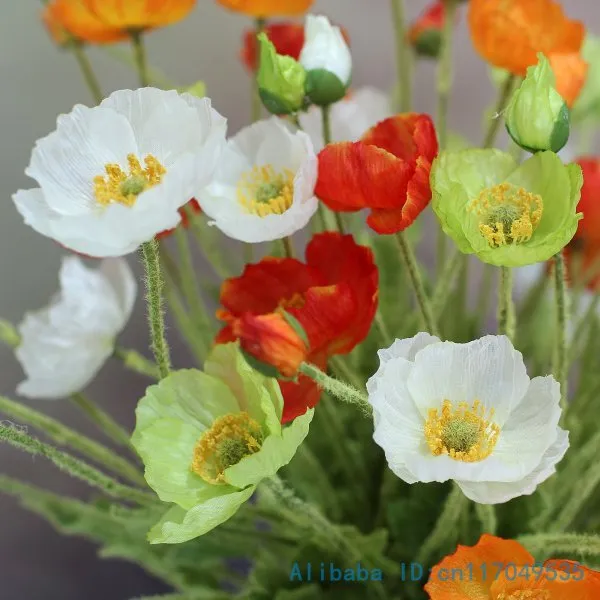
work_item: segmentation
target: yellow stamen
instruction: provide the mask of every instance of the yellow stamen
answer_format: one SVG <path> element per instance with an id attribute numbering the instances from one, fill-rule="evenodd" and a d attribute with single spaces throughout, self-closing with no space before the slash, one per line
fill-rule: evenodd
<path id="1" fill-rule="evenodd" d="M 289 168 L 277 173 L 271 165 L 267 165 L 260 167 L 256 166 L 250 171 L 243 174 L 237 186 L 237 200 L 247 213 L 263 217 L 270 214 L 284 214 L 292 205 L 294 193 L 294 174 Z"/>
<path id="2" fill-rule="evenodd" d="M 551 600 L 550 590 L 530 589 L 531 590 L 519 590 L 507 592 L 501 592 L 496 596 L 494 600 Z"/>
<path id="3" fill-rule="evenodd" d="M 508 183 L 504 183 L 484 189 L 476 199 L 472 201 L 468 208 L 469 211 L 474 211 L 483 218 L 478 228 L 491 247 L 498 247 L 510 244 L 519 244 L 528 241 L 541 220 L 543 209 L 543 203 L 540 195 L 532 193 Z"/>
<path id="4" fill-rule="evenodd" d="M 192 471 L 209 483 L 214 484 L 224 483 L 224 470 L 240 462 L 243 458 L 259 451 L 262 445 L 264 438 L 261 426 L 245 412 L 234 414 L 227 414 L 215 420 L 210 429 L 204 432 L 196 444 L 191 467 Z"/>
<path id="5" fill-rule="evenodd" d="M 94 178 L 94 192 L 96 200 L 100 205 L 105 206 L 115 202 L 128 206 L 133 206 L 141 192 L 160 183 L 167 170 L 153 155 L 147 155 L 144 159 L 145 169 L 141 165 L 139 159 L 133 154 L 127 155 L 129 173 L 125 172 L 118 164 L 110 163 L 105 165 L 106 176 L 100 175 Z"/>
<path id="6" fill-rule="evenodd" d="M 500 431 L 499 427 L 491 421 L 493 417 L 493 409 L 486 420 L 485 415 L 485 409 L 479 400 L 475 400 L 470 407 L 466 402 L 460 402 L 455 409 L 451 400 L 444 400 L 440 411 L 436 409 L 430 409 L 424 429 L 426 441 L 433 455 L 437 456 L 445 454 L 456 460 L 467 462 L 475 462 L 483 460 L 491 454 L 497 442 Z"/>

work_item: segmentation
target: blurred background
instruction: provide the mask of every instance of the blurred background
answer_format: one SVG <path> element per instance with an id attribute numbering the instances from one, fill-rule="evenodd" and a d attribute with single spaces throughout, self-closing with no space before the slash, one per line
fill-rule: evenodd
<path id="1" fill-rule="evenodd" d="M 23 224 L 10 199 L 15 190 L 32 186 L 24 174 L 34 142 L 54 129 L 57 114 L 69 112 L 75 103 L 92 104 L 73 57 L 54 46 L 39 20 L 41 2 L 37 0 L 3 0 L 0 10 L 0 149 L 0 316 L 17 324 L 25 311 L 43 307 L 58 287 L 57 276 L 62 249 Z M 98 559 L 94 545 L 76 538 L 63 538 L 42 520 L 21 509 L 13 499 L 0 495 L 0 598 L 8 600 L 123 600 L 145 594 L 160 593 L 164 588 L 134 566 L 115 560 Z M 177 85 L 188 85 L 203 79 L 215 107 L 229 119 L 231 133 L 248 122 L 250 111 L 250 81 L 239 59 L 242 31 L 250 24 L 244 17 L 225 11 L 212 0 L 199 0 L 195 11 L 184 22 L 146 36 L 151 64 L 163 69 Z M 356 87 L 368 84 L 390 90 L 395 74 L 393 34 L 388 0 L 316 0 L 313 11 L 325 14 L 348 30 L 354 59 L 354 83 Z M 495 97 L 486 66 L 473 52 L 467 31 L 463 6 L 457 36 L 455 60 L 456 73 L 450 112 L 450 128 L 476 143 L 481 137 L 483 111 Z M 134 408 L 147 383 L 142 377 L 124 371 L 115 361 L 107 363 L 88 394 L 128 428 L 133 428 Z M 88 498 L 89 490 L 67 478 L 43 460 L 0 446 L 1 471 L 56 492 Z M 115 90 L 136 86 L 136 73 L 96 48 L 89 53 L 106 95 Z M 420 61 L 416 74 L 415 110 L 432 113 L 435 109 L 435 70 L 432 62 Z M 37 402 L 31 404 L 96 438 L 95 430 L 70 402 Z M 10 350 L 0 346 L 0 393 L 15 398 L 15 386 L 24 377 Z M 581 20 L 596 34 L 600 34 L 598 0 L 563 0 L 568 15 Z M 138 307 L 120 341 L 121 345 L 145 351 L 147 338 L 141 293 Z M 189 359 L 175 331 L 171 336 L 176 366 L 189 366 Z M 409 0 L 407 10 L 412 20 L 427 6 L 427 0 Z M 135 266 L 138 257 L 131 255 L 130 262 Z"/>

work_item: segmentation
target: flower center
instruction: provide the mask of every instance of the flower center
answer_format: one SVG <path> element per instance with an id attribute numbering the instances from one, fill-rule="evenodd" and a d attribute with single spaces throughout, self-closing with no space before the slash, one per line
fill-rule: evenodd
<path id="1" fill-rule="evenodd" d="M 510 244 L 518 244 L 528 241 L 541 220 L 543 209 L 542 197 L 508 183 L 503 183 L 492 187 L 484 189 L 476 199 L 472 201 L 468 208 L 469 211 L 473 210 L 482 218 L 478 229 L 491 247 L 498 247 Z"/>
<path id="2" fill-rule="evenodd" d="M 209 483 L 214 484 L 224 483 L 224 473 L 226 469 L 240 462 L 243 458 L 259 451 L 264 440 L 261 426 L 245 412 L 225 415 L 216 419 L 211 428 L 204 432 L 197 442 L 195 448 L 191 467 L 192 471 Z"/>
<path id="3" fill-rule="evenodd" d="M 467 462 L 477 462 L 483 460 L 491 454 L 497 442 L 500 430 L 498 426 L 492 422 L 493 409 L 486 420 L 485 415 L 485 410 L 480 401 L 476 399 L 470 407 L 466 402 L 459 402 L 456 408 L 450 400 L 444 400 L 441 409 L 430 409 L 424 429 L 426 441 L 433 455 L 437 456 L 445 454 L 456 460 Z"/>
<path id="4" fill-rule="evenodd" d="M 141 192 L 160 183 L 167 170 L 153 155 L 147 155 L 144 159 L 145 168 L 142 168 L 140 161 L 133 153 L 127 156 L 129 172 L 125 172 L 118 164 L 110 163 L 105 165 L 105 174 L 94 177 L 94 192 L 96 200 L 100 205 L 105 206 L 115 202 L 127 206 L 133 206 Z"/>
<path id="5" fill-rule="evenodd" d="M 507 592 L 501 592 L 496 596 L 495 600 L 551 600 L 550 592 L 547 590 L 533 590 L 519 590 Z"/>
<path id="6" fill-rule="evenodd" d="M 263 217 L 270 214 L 283 214 L 292 206 L 294 191 L 294 173 L 288 169 L 278 172 L 270 165 L 260 167 L 256 166 L 250 171 L 243 174 L 238 183 L 237 190 L 238 201 L 247 213 Z"/>
<path id="7" fill-rule="evenodd" d="M 289 308 L 300 308 L 304 307 L 306 300 L 303 294 L 296 292 L 290 297 L 282 299 L 277 307 L 280 309 L 286 310 Z"/>

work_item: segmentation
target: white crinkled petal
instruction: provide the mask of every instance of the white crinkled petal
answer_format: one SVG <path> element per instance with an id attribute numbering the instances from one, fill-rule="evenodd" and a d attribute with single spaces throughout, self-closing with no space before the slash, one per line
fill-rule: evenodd
<path id="1" fill-rule="evenodd" d="M 120 330 L 124 327 L 131 315 L 134 307 L 137 293 L 137 283 L 130 267 L 125 259 L 119 258 L 108 258 L 103 260 L 100 269 L 103 275 L 109 282 L 115 292 L 119 307 L 121 309 Z"/>
<path id="2" fill-rule="evenodd" d="M 557 427 L 554 443 L 549 447 L 536 468 L 523 479 L 512 482 L 497 482 L 493 481 L 475 482 L 456 481 L 464 494 L 473 501 L 484 504 L 495 504 L 504 503 L 517 497 L 534 493 L 538 486 L 545 481 L 556 472 L 556 465 L 564 456 L 569 446 L 568 432 Z"/>
<path id="3" fill-rule="evenodd" d="M 458 344 L 450 342 L 442 342 L 430 345 L 418 352 L 415 358 L 415 367 L 411 373 L 408 383 L 408 388 L 423 417 L 426 418 L 430 409 L 439 409 L 445 399 L 454 403 L 480 401 L 487 411 L 494 410 L 493 422 L 502 427 L 511 413 L 523 399 L 530 383 L 521 353 L 515 350 L 507 336 L 486 336 L 466 344 Z"/>
<path id="4" fill-rule="evenodd" d="M 389 95 L 375 88 L 369 87 L 363 87 L 352 93 L 347 97 L 331 106 L 331 133 L 333 142 L 350 141 L 358 141 L 368 130 L 379 122 L 391 116 L 393 112 Z M 323 138 L 322 115 L 321 109 L 313 105 L 308 111 L 299 115 L 299 119 L 303 129 L 311 138 L 315 151 L 319 152 L 324 146 Z"/>
<path id="5" fill-rule="evenodd" d="M 97 107 L 92 109 L 78 104 L 70 114 L 58 118 L 56 131 L 38 141 L 32 153 L 30 164 L 26 170 L 26 174 L 36 180 L 44 192 L 44 199 L 50 208 L 66 216 L 82 215 L 89 212 L 95 206 L 93 178 L 105 173 L 104 166 L 110 163 L 127 164 L 126 158 L 129 153 L 137 154 L 138 150 L 135 137 L 127 119 L 111 110 Z"/>
<path id="6" fill-rule="evenodd" d="M 326 16 L 320 16 L 308 15 L 306 20 L 305 33 L 305 43 L 300 55 L 299 61 L 307 71 L 323 69 L 335 74 L 344 86 L 349 83 L 352 70 L 352 57 L 348 46 L 339 28 L 331 25 Z"/>

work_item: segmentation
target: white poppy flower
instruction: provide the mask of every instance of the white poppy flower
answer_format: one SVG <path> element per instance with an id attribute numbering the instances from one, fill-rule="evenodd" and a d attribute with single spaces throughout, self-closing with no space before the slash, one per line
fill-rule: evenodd
<path id="1" fill-rule="evenodd" d="M 393 114 L 390 98 L 387 94 L 373 87 L 363 87 L 351 93 L 340 101 L 332 105 L 330 113 L 332 142 L 357 141 L 372 127 Z M 311 138 L 314 148 L 318 152 L 323 148 L 322 111 L 318 106 L 312 106 L 307 112 L 298 114 L 302 128 Z"/>
<path id="2" fill-rule="evenodd" d="M 488 336 L 466 344 L 443 342 L 425 332 L 412 338 L 395 341 L 390 348 L 379 351 L 380 368 L 367 384 L 370 402 L 374 410 L 374 441 L 384 449 L 390 469 L 407 483 L 455 480 L 467 497 L 476 502 L 487 504 L 502 503 L 518 496 L 532 493 L 538 485 L 550 476 L 568 448 L 568 434 L 557 425 L 561 414 L 559 385 L 551 376 L 529 379 L 521 356 L 506 336 Z"/>
<path id="3" fill-rule="evenodd" d="M 305 43 L 298 60 L 308 72 L 315 70 L 325 70 L 335 75 L 345 87 L 350 83 L 352 68 L 352 57 L 348 46 L 339 27 L 332 25 L 326 16 L 307 15 L 305 30 Z"/>
<path id="4" fill-rule="evenodd" d="M 59 276 L 60 290 L 47 307 L 35 312 L 28 313 L 18 328 L 21 341 L 15 352 L 28 378 L 17 386 L 17 393 L 30 398 L 53 399 L 62 398 L 82 390 L 94 377 L 114 350 L 114 340 L 124 327 L 131 315 L 136 295 L 136 283 L 132 272 L 124 259 L 114 258 L 103 260 L 99 269 L 89 269 L 77 256 L 63 258 Z"/>
<path id="5" fill-rule="evenodd" d="M 40 233 L 77 252 L 97 257 L 120 256 L 133 252 L 141 243 L 151 240 L 159 232 L 176 227 L 180 220 L 178 210 L 209 182 L 225 143 L 226 120 L 212 108 L 210 100 L 152 88 L 117 91 L 95 108 L 76 105 L 70 114 L 58 117 L 56 131 L 36 143 L 26 174 L 38 182 L 39 188 L 19 192 L 12 197 L 25 222 Z"/>
<path id="6" fill-rule="evenodd" d="M 304 227 L 318 208 L 318 202 L 314 194 L 317 177 L 318 162 L 309 136 L 301 131 L 294 132 L 276 116 L 242 129 L 237 135 L 230 139 L 211 184 L 203 190 L 198 197 L 201 207 L 221 231 L 232 238 L 250 243 L 264 242 L 279 239 L 290 235 Z"/>

